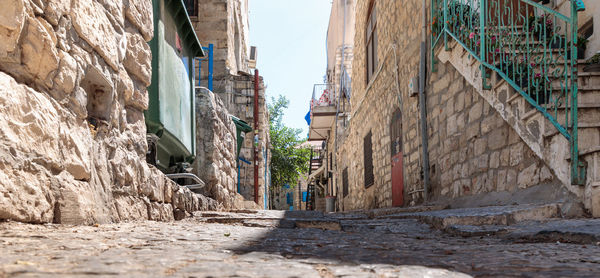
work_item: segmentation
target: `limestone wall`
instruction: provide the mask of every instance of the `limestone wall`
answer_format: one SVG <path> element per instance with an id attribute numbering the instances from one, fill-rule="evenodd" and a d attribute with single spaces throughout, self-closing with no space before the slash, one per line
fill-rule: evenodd
<path id="1" fill-rule="evenodd" d="M 203 0 L 198 2 L 198 16 L 191 18 L 196 32 L 200 41 L 206 46 L 209 44 L 214 44 L 214 73 L 215 83 L 213 91 L 217 92 L 217 89 L 226 85 L 220 82 L 229 75 L 237 75 L 239 71 L 248 72 L 247 60 L 249 47 L 248 31 L 249 25 L 248 18 L 248 0 Z M 207 63 L 203 63 L 201 80 L 205 81 L 208 73 Z M 203 81 L 202 86 L 207 86 Z"/>
<path id="2" fill-rule="evenodd" d="M 447 199 L 490 192 L 513 192 L 540 184 L 551 183 L 561 185 L 551 171 L 533 152 L 501 117 L 450 64 L 445 65 L 440 63 L 437 67 L 437 71 L 431 75 L 431 81 L 427 91 L 427 101 L 429 137 L 429 153 L 431 161 L 431 181 L 434 198 Z"/>
<path id="3" fill-rule="evenodd" d="M 4 0 L 0 12 L 0 119 L 0 219 L 39 223 L 46 222 L 87 224 L 140 219 L 171 220 L 199 208 L 207 208 L 209 202 L 167 180 L 157 169 L 149 167 L 145 161 L 147 145 L 143 110 L 148 107 L 148 95 L 146 90 L 151 78 L 151 53 L 147 42 L 153 37 L 152 2 L 148 0 L 111 1 L 97 0 Z"/>
<path id="4" fill-rule="evenodd" d="M 408 86 L 411 78 L 418 76 L 420 51 L 420 20 L 413 20 L 421 16 L 421 1 L 413 0 L 399 1 L 377 0 L 378 65 L 371 80 L 366 80 L 366 45 L 364 27 L 366 23 L 369 1 L 358 1 L 356 8 L 356 31 L 352 69 L 352 93 L 349 126 L 345 133 L 347 137 L 338 151 L 336 178 L 341 181 L 343 169 L 348 169 L 349 194 L 343 198 L 341 182 L 337 186 L 338 206 L 343 210 L 349 210 L 392 206 L 391 151 L 395 138 L 391 138 L 392 115 L 398 108 L 401 113 L 401 150 L 403 154 L 403 183 L 404 207 L 423 203 L 423 168 L 418 96 L 409 96 Z M 540 184 L 553 184 L 557 182 L 555 176 L 543 162 L 537 158 L 516 134 L 473 88 L 467 85 L 461 75 L 451 67 L 438 63 L 438 73 L 428 73 L 426 93 L 429 153 L 431 180 L 430 201 L 449 202 L 468 196 L 497 192 L 507 193 L 500 202 L 509 202 L 515 192 Z M 375 180 L 373 186 L 365 187 L 363 138 L 370 132 L 372 133 L 372 155 Z"/>
<path id="5" fill-rule="evenodd" d="M 196 103 L 197 157 L 194 163 L 194 168 L 197 172 L 197 175 L 206 183 L 206 187 L 200 192 L 204 195 L 208 196 L 222 203 L 225 208 L 243 208 L 244 205 L 236 204 L 236 200 L 240 197 L 237 193 L 236 143 L 236 129 L 229 113 L 225 108 L 221 100 L 210 91 L 204 88 L 199 88 L 196 92 Z"/>

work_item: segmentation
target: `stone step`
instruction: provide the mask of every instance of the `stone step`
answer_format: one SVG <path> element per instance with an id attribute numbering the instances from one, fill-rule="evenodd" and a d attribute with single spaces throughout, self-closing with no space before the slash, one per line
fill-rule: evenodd
<path id="1" fill-rule="evenodd" d="M 560 209 L 558 204 L 538 204 L 536 205 L 498 206 L 483 207 L 477 208 L 467 208 L 453 209 L 423 212 L 408 212 L 382 216 L 378 218 L 401 219 L 411 218 L 419 220 L 440 229 L 444 229 L 453 225 L 472 225 L 476 226 L 487 225 L 501 225 L 506 226 L 525 221 L 535 220 L 540 221 L 560 216 Z"/>
<path id="2" fill-rule="evenodd" d="M 546 221 L 527 221 L 510 226 L 496 225 L 485 225 L 481 226 L 467 225 L 451 225 L 445 229 L 446 232 L 464 237 L 473 237 L 490 236 L 495 235 L 515 242 L 524 243 L 538 243 L 542 242 L 563 243 L 590 244 L 598 244 L 600 241 L 600 219 L 550 219 Z"/>

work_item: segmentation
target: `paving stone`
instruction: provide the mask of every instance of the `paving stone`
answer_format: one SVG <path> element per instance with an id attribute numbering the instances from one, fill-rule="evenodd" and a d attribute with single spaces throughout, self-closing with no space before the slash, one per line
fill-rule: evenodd
<path id="1" fill-rule="evenodd" d="M 565 235 L 586 231 L 590 234 L 600 232 L 600 223 L 596 220 L 582 220 L 550 222 L 525 222 L 504 228 L 506 233 L 488 234 L 495 226 L 474 227 L 456 226 L 464 230 L 468 228 L 474 231 L 465 237 L 439 231 L 415 219 L 370 218 L 336 219 L 324 216 L 319 218 L 313 213 L 294 212 L 295 219 L 288 219 L 285 212 L 260 211 L 243 213 L 221 212 L 196 213 L 193 217 L 170 223 L 148 221 L 90 226 L 50 225 L 35 225 L 12 222 L 0 223 L 0 277 L 83 277 L 92 276 L 161 277 L 165 276 L 184 277 L 472 277 L 599 277 L 600 246 L 590 243 L 585 245 L 557 243 L 548 239 L 536 242 L 535 238 L 541 234 L 559 231 Z M 217 218 L 242 219 L 248 223 L 262 221 L 266 223 L 275 219 L 284 222 L 319 220 L 328 223 L 337 221 L 342 230 L 310 229 L 300 228 L 290 229 L 232 224 L 207 223 L 202 214 Z M 419 212 L 443 215 L 458 215 L 458 210 Z M 502 208 L 490 208 L 486 213 L 499 214 Z M 473 213 L 463 210 L 464 215 Z"/>

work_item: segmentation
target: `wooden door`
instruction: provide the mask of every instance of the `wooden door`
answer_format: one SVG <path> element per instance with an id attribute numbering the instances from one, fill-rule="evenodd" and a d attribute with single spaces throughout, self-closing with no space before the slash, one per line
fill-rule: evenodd
<path id="1" fill-rule="evenodd" d="M 391 154 L 392 188 L 392 206 L 403 206 L 403 181 L 404 183 L 403 174 L 403 163 L 402 140 L 402 117 L 400 109 L 396 109 L 391 120 L 390 126 L 391 138 Z"/>

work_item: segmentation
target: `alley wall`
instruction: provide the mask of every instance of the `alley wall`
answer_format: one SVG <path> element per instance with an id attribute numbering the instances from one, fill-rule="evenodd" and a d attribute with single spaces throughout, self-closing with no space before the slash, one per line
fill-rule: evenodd
<path id="1" fill-rule="evenodd" d="M 392 206 L 392 188 L 391 157 L 395 142 L 400 141 L 403 167 L 403 206 L 412 206 L 424 203 L 422 134 L 419 125 L 420 119 L 418 94 L 409 95 L 409 84 L 411 79 L 419 76 L 419 66 L 421 31 L 421 18 L 422 14 L 421 1 L 413 0 L 399 1 L 379 0 L 375 1 L 377 16 L 377 53 L 378 63 L 370 80 L 366 76 L 366 35 L 365 28 L 371 1 L 358 1 L 356 8 L 356 30 L 352 71 L 352 90 L 350 118 L 345 140 L 338 150 L 337 186 L 338 205 L 341 210 L 367 209 Z M 529 148 L 504 120 L 465 80 L 452 66 L 438 63 L 437 72 L 431 73 L 429 58 L 426 93 L 427 105 L 427 138 L 429 146 L 430 173 L 429 202 L 451 203 L 464 197 L 480 198 L 486 194 L 501 192 L 503 196 L 484 205 L 507 203 L 520 192 L 539 185 L 544 187 L 546 195 L 524 201 L 540 201 L 544 198 L 555 200 L 568 197 L 566 193 L 559 190 L 560 184 L 552 172 Z M 365 138 L 371 133 L 374 181 L 372 185 L 365 184 Z M 401 134 L 399 138 L 392 138 L 392 125 L 397 124 L 392 117 L 396 111 L 400 111 Z M 348 194 L 344 197 L 342 175 L 345 169 L 348 174 Z M 428 57 L 430 57 L 429 43 L 427 45 Z"/>
<path id="2" fill-rule="evenodd" d="M 151 79 L 151 51 L 147 43 L 153 36 L 152 1 L 51 0 L 47 1 L 6 0 L 0 10 L 0 119 L 0 220 L 7 219 L 25 222 L 89 224 L 141 219 L 172 220 L 198 209 L 216 208 L 216 204 L 185 189 L 181 188 L 145 162 L 147 149 L 146 130 L 143 111 L 148 108 L 148 94 L 146 89 Z"/>

